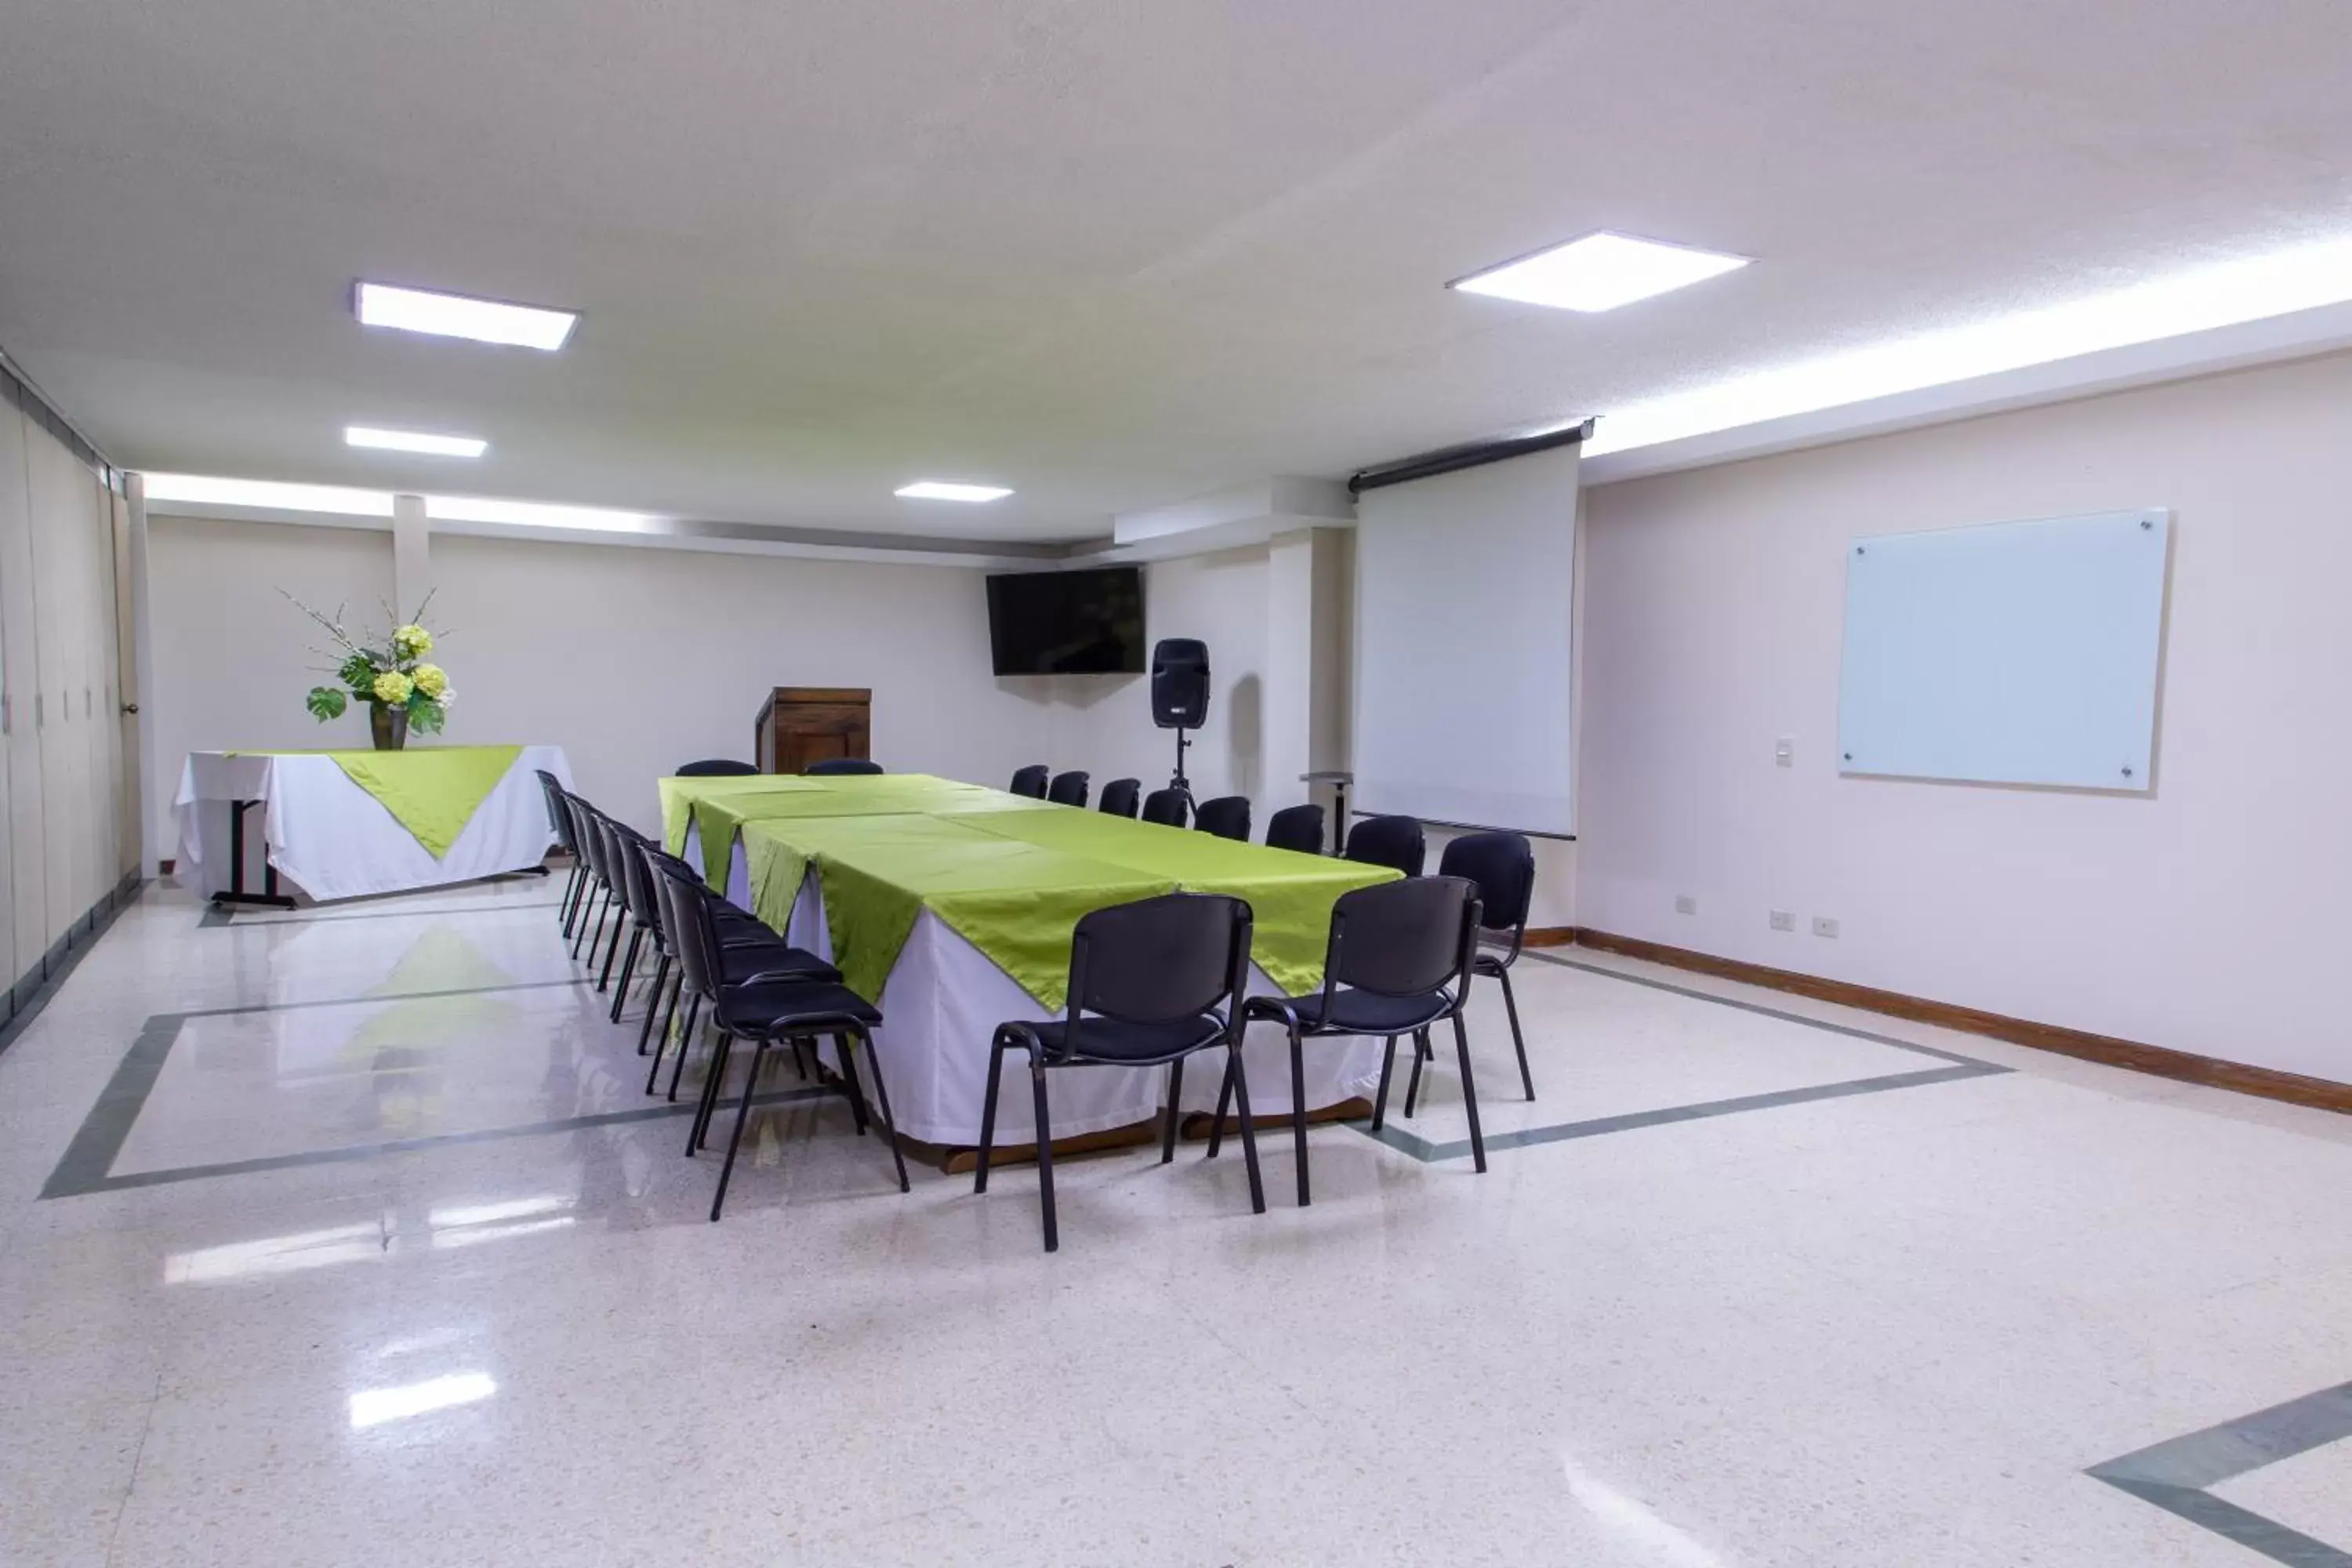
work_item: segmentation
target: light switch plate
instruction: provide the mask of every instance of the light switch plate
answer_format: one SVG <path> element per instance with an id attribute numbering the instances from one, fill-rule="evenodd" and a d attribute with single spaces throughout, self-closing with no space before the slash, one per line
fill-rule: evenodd
<path id="1" fill-rule="evenodd" d="M 1792 911 L 1775 910 L 1769 911 L 1769 922 L 1771 930 L 1792 932 L 1796 930 L 1795 917 Z"/>
<path id="2" fill-rule="evenodd" d="M 1690 895 L 1676 895 L 1674 901 L 1675 911 L 1678 914 L 1686 915 L 1695 915 L 1697 911 L 1697 903 L 1696 898 Z"/>
<path id="3" fill-rule="evenodd" d="M 1783 767 L 1791 767 L 1793 763 L 1793 739 L 1790 737 L 1781 737 L 1775 742 L 1774 759 L 1777 765 Z"/>
<path id="4" fill-rule="evenodd" d="M 1836 938 L 1839 934 L 1839 923 L 1837 920 L 1828 917 L 1815 916 L 1811 921 L 1811 933 L 1818 937 L 1828 938 Z"/>

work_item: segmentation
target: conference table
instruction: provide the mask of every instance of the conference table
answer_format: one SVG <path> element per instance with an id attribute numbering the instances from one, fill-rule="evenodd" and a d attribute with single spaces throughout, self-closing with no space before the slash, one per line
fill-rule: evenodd
<path id="1" fill-rule="evenodd" d="M 572 773 L 563 750 L 552 745 L 436 746 L 393 751 L 214 751 L 188 754 L 174 803 L 181 837 L 177 875 L 224 903 L 292 904 L 280 878 L 317 902 L 408 891 L 539 868 L 554 841 L 537 770 L 548 771 L 569 787 Z M 257 825 L 260 834 L 262 887 L 252 889 L 247 841 Z"/>
<path id="2" fill-rule="evenodd" d="M 876 1051 L 901 1133 L 954 1152 L 976 1144 L 997 1025 L 1063 1016 L 1072 931 L 1087 911 L 1178 890 L 1236 895 L 1254 910 L 1252 994 L 1299 994 L 1319 987 L 1331 905 L 1344 891 L 1396 878 L 1392 869 L 1227 840 L 924 774 L 666 778 L 659 783 L 667 847 L 702 869 L 709 884 L 797 944 L 826 957 L 884 1016 Z M 1053 1136 L 1059 1142 L 1148 1123 L 1160 1113 L 1167 1075 L 1165 1068 L 1091 1068 L 1056 1074 Z M 1373 1038 L 1311 1041 L 1302 1058 L 1307 1110 L 1323 1112 L 1369 1097 L 1377 1083 L 1383 1043 Z M 1254 1111 L 1287 1115 L 1291 1107 L 1290 1061 L 1282 1031 L 1260 1026 L 1244 1046 Z M 998 1142 L 1011 1146 L 1036 1139 L 1027 1094 L 1000 1096 Z M 1213 1113 L 1222 1071 L 1187 1075 L 1179 1112 Z"/>

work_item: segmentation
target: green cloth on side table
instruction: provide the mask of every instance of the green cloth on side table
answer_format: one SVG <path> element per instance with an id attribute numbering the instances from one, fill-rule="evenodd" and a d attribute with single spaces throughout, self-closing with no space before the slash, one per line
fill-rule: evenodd
<path id="1" fill-rule="evenodd" d="M 817 865 L 835 961 L 849 987 L 876 1002 L 921 910 L 929 908 L 1050 1010 L 1065 1005 L 1071 937 L 1077 921 L 1090 910 L 1175 890 L 1171 880 L 1039 845 L 978 831 L 973 825 L 992 813 L 950 818 L 904 812 L 888 815 L 810 816 L 748 822 L 742 830 L 753 878 L 756 911 L 771 926 L 782 931 L 809 862 Z"/>
<path id="2" fill-rule="evenodd" d="M 1239 896 L 1253 907 L 1253 960 L 1276 985 L 1294 996 L 1321 986 L 1331 908 L 1343 892 L 1400 878 L 1392 868 L 1229 840 L 1193 829 L 1169 827 L 1084 810 L 1060 808 L 1044 812 L 975 816 L 957 818 L 992 836 L 1013 838 L 1120 867 L 1172 883 L 1183 890 Z"/>
<path id="3" fill-rule="evenodd" d="M 519 745 L 430 747 L 399 751 L 340 751 L 326 752 L 351 779 L 382 804 L 436 858 L 444 857 L 485 798 L 510 771 L 522 748 Z"/>

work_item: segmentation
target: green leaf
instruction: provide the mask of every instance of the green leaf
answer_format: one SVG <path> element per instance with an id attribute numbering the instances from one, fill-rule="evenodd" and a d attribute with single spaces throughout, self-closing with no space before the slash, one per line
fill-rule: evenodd
<path id="1" fill-rule="evenodd" d="M 331 687 L 319 686 L 311 689 L 306 699 L 306 706 L 314 718 L 322 722 L 341 717 L 348 709 L 344 693 Z"/>
<path id="2" fill-rule="evenodd" d="M 422 733 L 439 733 L 443 731 L 446 714 L 440 704 L 418 693 L 413 693 L 406 705 L 411 731 Z"/>
<path id="3" fill-rule="evenodd" d="M 363 692 L 372 687 L 378 670 L 377 666 L 370 655 L 358 651 L 346 659 L 337 669 L 337 678 L 354 690 Z"/>

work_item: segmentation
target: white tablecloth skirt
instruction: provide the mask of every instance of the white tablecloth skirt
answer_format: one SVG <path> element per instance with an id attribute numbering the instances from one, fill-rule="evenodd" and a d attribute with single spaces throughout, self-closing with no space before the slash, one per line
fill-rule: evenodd
<path id="1" fill-rule="evenodd" d="M 462 883 L 539 866 L 554 841 L 536 770 L 545 769 L 571 788 L 569 763 L 561 746 L 525 745 L 504 778 L 486 796 L 446 855 L 436 858 L 376 798 L 356 784 L 328 756 L 194 752 L 187 757 L 174 805 L 181 834 L 177 875 L 208 896 L 232 885 L 228 852 L 232 800 L 259 801 L 261 808 L 246 814 L 247 891 L 262 891 L 261 856 L 265 851 L 283 879 L 318 902 Z"/>
<path id="2" fill-rule="evenodd" d="M 978 1143 L 992 1038 L 1002 1022 L 1056 1018 L 1010 975 L 931 910 L 921 910 L 878 999 L 884 1020 L 876 1040 L 897 1126 L 910 1138 L 965 1148 Z M 1048 1079 L 1055 1137 L 1065 1138 L 1130 1125 L 1156 1116 L 1165 1101 L 1166 1067 L 1056 1068 Z M 1376 1090 L 1384 1040 L 1328 1037 L 1307 1041 L 1302 1054 L 1305 1097 L 1311 1110 Z M 1286 1114 L 1291 1108 L 1288 1044 L 1280 1027 L 1254 1026 L 1243 1052 L 1254 1113 Z M 1034 1113 L 1024 1051 L 1008 1054 L 999 1095 L 997 1141 L 1003 1145 L 1034 1142 Z M 813 868 L 796 900 L 786 934 L 790 942 L 829 960 L 833 957 L 819 879 Z M 1224 1068 L 1224 1053 L 1210 1050 L 1187 1060 L 1180 1110 L 1213 1112 Z M 740 907 L 750 908 L 748 865 L 739 842 L 730 869 L 728 896 Z M 1280 990 L 1253 965 L 1252 994 L 1278 994 Z M 1399 1073 L 1410 1067 L 1410 1040 L 1399 1043 Z M 698 845 L 689 841 L 684 858 L 699 866 Z"/>

